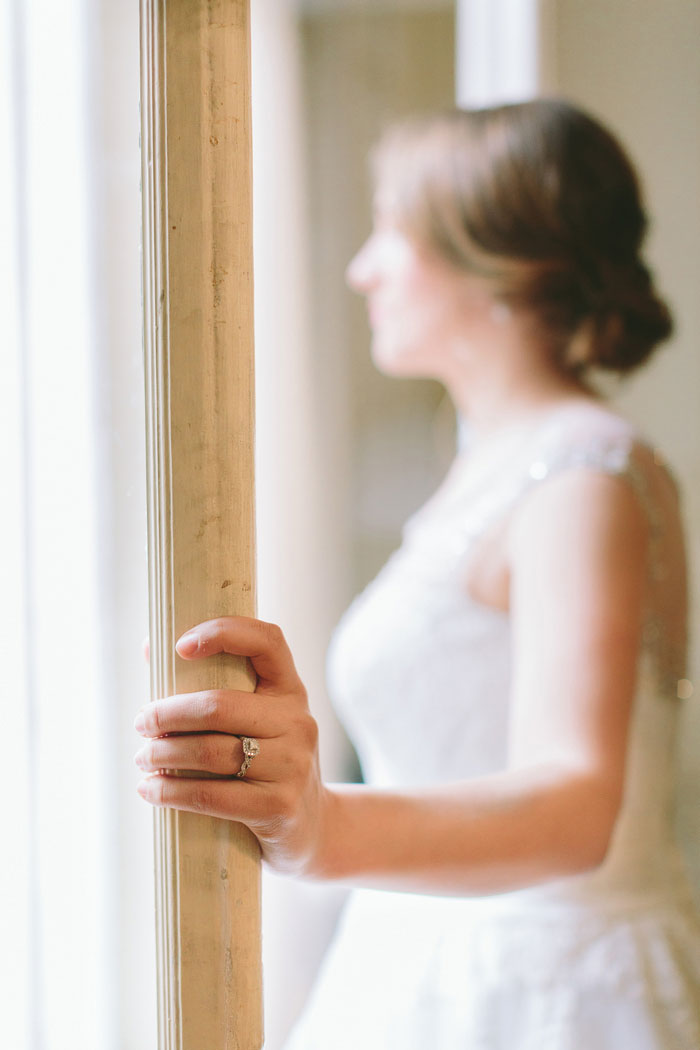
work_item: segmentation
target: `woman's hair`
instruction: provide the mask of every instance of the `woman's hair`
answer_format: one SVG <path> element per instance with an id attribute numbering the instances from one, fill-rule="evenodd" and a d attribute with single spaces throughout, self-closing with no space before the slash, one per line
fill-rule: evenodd
<path id="1" fill-rule="evenodd" d="M 602 125 L 571 104 L 555 98 L 477 110 L 455 110 L 428 117 L 412 118 L 390 127 L 371 154 L 376 185 L 390 192 L 393 217 L 407 233 L 436 250 L 456 266 L 488 278 L 497 298 L 511 307 L 529 312 L 567 366 L 579 372 L 591 365 L 624 373 L 640 365 L 673 330 L 669 309 L 656 292 L 648 269 L 639 254 L 647 226 L 637 175 L 622 147 Z"/>

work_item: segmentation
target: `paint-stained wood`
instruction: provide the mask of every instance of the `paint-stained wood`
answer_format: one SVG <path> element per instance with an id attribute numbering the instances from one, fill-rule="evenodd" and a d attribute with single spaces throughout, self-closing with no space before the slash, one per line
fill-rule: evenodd
<path id="1" fill-rule="evenodd" d="M 144 222 L 143 245 L 148 467 L 149 568 L 152 693 L 154 697 L 206 688 L 253 688 L 253 677 L 245 661 L 226 656 L 188 664 L 175 656 L 174 642 L 189 626 L 217 615 L 255 615 L 253 448 L 252 234 L 248 0 L 142 0 L 142 138 Z M 156 812 L 156 864 L 160 1050 L 257 1050 L 262 1044 L 259 851 L 254 837 L 242 826 L 201 816 L 167 810 Z"/>

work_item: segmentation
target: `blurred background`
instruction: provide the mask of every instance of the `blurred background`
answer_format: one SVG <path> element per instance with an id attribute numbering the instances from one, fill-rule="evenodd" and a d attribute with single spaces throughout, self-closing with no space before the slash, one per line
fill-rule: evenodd
<path id="1" fill-rule="evenodd" d="M 0 644 L 4 749 L 0 772 L 5 835 L 0 880 L 0 1043 L 7 1050 L 150 1050 L 156 1046 L 151 814 L 135 793 L 133 716 L 148 696 L 140 643 L 147 631 L 144 417 L 140 303 L 139 5 L 105 0 L 0 0 L 0 304 L 4 326 L 0 365 L 0 461 L 3 513 L 0 517 Z M 437 383 L 386 379 L 371 367 L 365 305 L 344 286 L 344 267 L 370 230 L 367 150 L 385 124 L 404 113 L 460 104 L 477 105 L 559 92 L 590 109 L 618 133 L 642 171 L 652 223 L 648 257 L 677 316 L 677 336 L 646 369 L 609 395 L 665 451 L 684 483 L 696 611 L 700 608 L 700 72 L 700 0 L 316 0 L 252 0 L 253 43 L 259 616 L 283 625 L 322 728 L 322 767 L 329 780 L 357 777 L 356 761 L 328 705 L 324 682 L 325 646 L 342 611 L 398 543 L 401 525 L 439 483 L 454 452 L 456 421 Z M 267 1050 L 277 1050 L 303 1002 L 343 901 L 343 892 L 265 876 L 264 897 Z M 697 691 L 687 703 L 682 739 L 681 834 L 700 889 L 700 832 L 698 828 L 700 709 Z M 696 644 L 691 671 L 700 680 Z"/>

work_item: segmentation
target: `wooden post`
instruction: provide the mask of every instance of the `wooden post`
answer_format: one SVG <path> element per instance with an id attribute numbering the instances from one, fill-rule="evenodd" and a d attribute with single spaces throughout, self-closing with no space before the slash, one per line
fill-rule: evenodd
<path id="1" fill-rule="evenodd" d="M 176 656 L 173 645 L 178 635 L 199 621 L 226 614 L 255 615 L 254 556 L 252 263 L 249 0 L 142 0 L 142 59 L 143 253 L 147 419 L 149 566 L 152 696 L 156 697 L 205 688 L 253 688 L 254 679 L 246 662 L 223 656 L 189 664 Z M 254 837 L 242 826 L 202 816 L 165 810 L 156 812 L 155 828 L 160 1050 L 259 1050 L 262 1044 L 259 851 Z"/>

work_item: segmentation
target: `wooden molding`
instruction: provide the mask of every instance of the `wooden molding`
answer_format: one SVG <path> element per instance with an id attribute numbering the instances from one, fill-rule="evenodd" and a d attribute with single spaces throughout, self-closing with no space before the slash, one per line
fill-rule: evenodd
<path id="1" fill-rule="evenodd" d="M 176 656 L 173 642 L 191 625 L 218 615 L 255 615 L 253 449 L 254 445 L 252 251 L 249 0 L 141 0 L 143 257 L 147 442 L 149 573 L 152 697 L 207 688 L 255 688 L 248 662 L 227 656 L 189 664 Z M 255 838 L 240 824 L 164 809 L 155 815 L 156 889 L 160 1050 L 258 1050 L 262 1045 L 259 850 Z"/>

